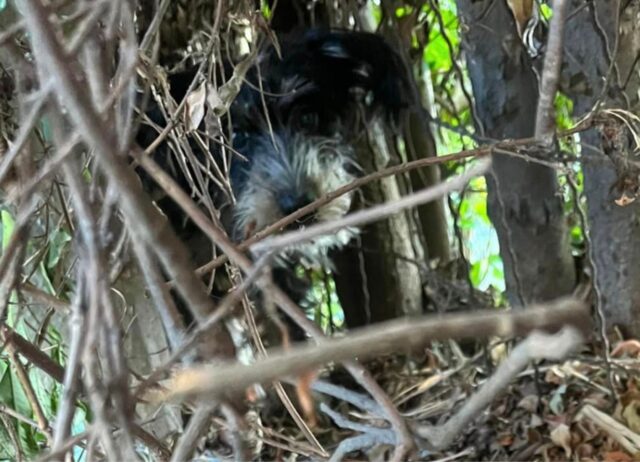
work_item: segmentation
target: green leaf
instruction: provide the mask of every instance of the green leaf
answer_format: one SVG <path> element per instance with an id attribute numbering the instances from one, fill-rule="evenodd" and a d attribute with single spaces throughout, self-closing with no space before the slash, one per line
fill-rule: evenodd
<path id="1" fill-rule="evenodd" d="M 47 257 L 47 262 L 46 266 L 51 269 L 56 267 L 60 259 L 61 255 L 67 244 L 72 239 L 71 235 L 61 228 L 59 228 L 50 234 L 49 241 L 49 249 Z"/>
<path id="2" fill-rule="evenodd" d="M 0 213 L 0 218 L 2 222 L 2 249 L 3 253 L 7 247 L 13 234 L 15 227 L 15 221 L 11 215 L 7 210 L 2 210 Z"/>
<path id="3" fill-rule="evenodd" d="M 17 378 L 6 361 L 1 361 L 0 364 L 1 375 L 0 382 L 0 402 L 22 414 L 29 417 L 31 416 L 31 408 L 24 392 Z"/>
<path id="4" fill-rule="evenodd" d="M 268 2 L 266 1 L 261 1 L 260 9 L 262 14 L 265 19 L 270 19 L 272 15 L 272 11 L 270 6 Z"/>
<path id="5" fill-rule="evenodd" d="M 543 18 L 547 20 L 548 20 L 552 17 L 553 12 L 552 8 L 547 4 L 545 3 L 541 3 L 540 6 L 540 12 Z"/>

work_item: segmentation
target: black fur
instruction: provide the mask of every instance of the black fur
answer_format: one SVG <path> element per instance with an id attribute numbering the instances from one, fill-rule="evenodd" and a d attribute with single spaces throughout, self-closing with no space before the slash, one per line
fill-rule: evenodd
<path id="1" fill-rule="evenodd" d="M 246 74 L 245 83 L 228 111 L 233 130 L 232 147 L 245 157 L 246 161 L 233 157 L 230 168 L 230 184 L 238 206 L 224 207 L 232 201 L 211 182 L 207 192 L 227 217 L 227 230 L 234 240 L 240 241 L 279 218 L 287 215 L 350 180 L 358 169 L 353 146 L 363 131 L 363 124 L 375 117 L 383 117 L 393 122 L 408 104 L 407 91 L 408 85 L 401 59 L 379 35 L 337 30 L 314 29 L 282 38 L 280 43 L 281 57 L 271 44 L 260 51 L 255 64 Z M 312 263 L 327 263 L 323 258 L 329 248 L 344 245 L 351 235 L 346 232 L 330 240 L 317 241 L 302 249 L 293 249 L 291 259 L 306 258 Z M 168 199 L 158 199 L 158 204 L 185 239 L 203 242 L 197 230 L 185 220 L 179 208 Z M 154 154 L 156 161 L 171 173 L 181 186 L 191 192 L 184 172 L 167 145 L 163 143 Z M 170 77 L 171 94 L 178 103 L 185 97 L 188 86 L 195 74 L 191 70 Z M 315 214 L 309 221 L 334 219 L 348 212 L 351 198 L 345 197 L 342 202 Z M 157 137 L 157 131 L 143 126 L 136 139 L 143 149 Z M 150 107 L 146 113 L 153 122 L 162 127 L 167 124 L 157 107 Z M 206 259 L 211 254 L 198 245 L 192 247 L 197 261 L 204 252 Z M 194 143 L 190 143 L 195 155 L 204 163 L 205 155 Z M 216 147 L 210 154 L 214 160 L 219 160 L 220 152 Z M 295 282 L 284 280 L 282 286 L 296 286 Z"/>

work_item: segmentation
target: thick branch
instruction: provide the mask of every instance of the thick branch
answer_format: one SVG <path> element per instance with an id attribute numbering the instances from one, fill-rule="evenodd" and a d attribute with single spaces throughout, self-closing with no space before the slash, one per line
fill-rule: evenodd
<path id="1" fill-rule="evenodd" d="M 286 376 L 301 374 L 329 362 L 342 361 L 353 358 L 364 359 L 408 348 L 415 348 L 436 340 L 470 338 L 476 339 L 496 335 L 511 337 L 521 335 L 532 330 L 554 328 L 567 324 L 583 328 L 589 323 L 589 314 L 584 303 L 571 299 L 564 299 L 547 305 L 534 306 L 527 310 L 507 313 L 487 311 L 444 316 L 400 319 L 351 332 L 347 337 L 326 341 L 320 344 L 306 344 L 291 351 L 275 352 L 265 359 L 250 365 L 221 364 L 189 369 L 178 374 L 174 380 L 169 396 L 173 398 L 183 398 L 195 395 L 222 396 L 231 392 L 240 392 L 254 383 L 267 383 Z"/>

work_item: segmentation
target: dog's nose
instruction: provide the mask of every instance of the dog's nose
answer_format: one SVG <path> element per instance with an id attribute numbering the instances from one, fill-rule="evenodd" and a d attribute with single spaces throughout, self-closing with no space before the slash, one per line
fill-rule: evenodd
<path id="1" fill-rule="evenodd" d="M 278 203 L 284 216 L 289 215 L 312 202 L 312 199 L 307 195 L 303 195 L 288 193 L 282 193 L 278 198 Z M 289 230 L 293 230 L 309 224 L 314 221 L 315 214 L 315 210 L 297 219 L 286 228 Z"/>
<path id="2" fill-rule="evenodd" d="M 292 192 L 284 192 L 277 196 L 277 201 L 282 213 L 286 216 L 307 205 L 312 202 L 309 196 L 305 194 L 299 194 Z"/>

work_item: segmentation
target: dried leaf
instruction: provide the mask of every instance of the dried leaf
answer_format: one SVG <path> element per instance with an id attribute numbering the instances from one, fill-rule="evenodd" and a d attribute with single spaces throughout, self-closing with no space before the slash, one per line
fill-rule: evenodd
<path id="1" fill-rule="evenodd" d="M 632 196 L 627 195 L 626 192 L 622 192 L 624 193 L 618 198 L 613 201 L 618 205 L 618 206 L 623 207 L 627 206 L 635 201 L 636 198 Z"/>
<path id="2" fill-rule="evenodd" d="M 640 352 L 640 341 L 635 339 L 631 339 L 618 343 L 611 353 L 611 357 L 628 356 L 637 356 Z"/>
<path id="3" fill-rule="evenodd" d="M 551 384 L 560 385 L 565 382 L 564 375 L 560 369 L 552 367 L 545 373 L 544 382 Z"/>
<path id="4" fill-rule="evenodd" d="M 187 116 L 186 125 L 187 132 L 191 132 L 197 130 L 204 117 L 205 111 L 205 103 L 207 99 L 206 83 L 204 81 L 201 85 L 187 96 L 185 111 Z"/>
<path id="5" fill-rule="evenodd" d="M 512 13 L 516 23 L 519 36 L 522 37 L 522 35 L 527 23 L 532 16 L 534 3 L 533 0 L 507 0 L 507 4 Z"/>
<path id="6" fill-rule="evenodd" d="M 507 357 L 509 353 L 506 345 L 503 341 L 490 350 L 490 356 L 493 364 L 497 365 L 502 363 Z"/>
<path id="7" fill-rule="evenodd" d="M 529 444 L 533 444 L 542 442 L 543 438 L 539 431 L 536 430 L 532 428 L 528 428 L 530 429 L 527 429 L 527 440 Z"/>
<path id="8" fill-rule="evenodd" d="M 553 443 L 563 448 L 567 457 L 570 458 L 572 454 L 571 443 L 571 436 L 570 431 L 568 426 L 564 424 L 560 424 L 551 432 L 550 436 Z"/>
<path id="9" fill-rule="evenodd" d="M 608 452 L 604 453 L 604 461 L 609 462 L 630 462 L 634 459 L 631 456 L 621 451 L 610 451 L 612 452 Z"/>
<path id="10" fill-rule="evenodd" d="M 225 109 L 225 105 L 219 93 L 213 85 L 209 84 L 207 86 L 207 93 L 206 100 L 208 108 L 212 111 L 217 112 Z"/>
<path id="11" fill-rule="evenodd" d="M 531 394 L 524 397 L 518 402 L 517 407 L 525 410 L 532 413 L 536 412 L 539 400 L 538 396 L 534 394 Z"/>
<path id="12" fill-rule="evenodd" d="M 512 445 L 514 441 L 514 435 L 510 433 L 505 433 L 503 434 L 498 436 L 498 444 L 504 447 L 508 447 Z"/>
<path id="13" fill-rule="evenodd" d="M 625 421 L 630 429 L 635 432 L 640 433 L 640 401 L 633 401 L 622 410 L 622 416 Z"/>
<path id="14" fill-rule="evenodd" d="M 541 417 L 536 414 L 532 414 L 531 417 L 529 425 L 532 428 L 536 428 L 542 426 L 544 423 Z"/>
<path id="15" fill-rule="evenodd" d="M 595 452 L 593 445 L 586 443 L 582 443 L 576 447 L 575 452 L 577 456 L 580 460 L 583 460 L 587 458 L 591 458 L 594 456 Z"/>
<path id="16" fill-rule="evenodd" d="M 309 425 L 312 428 L 317 425 L 317 418 L 315 413 L 313 397 L 311 391 L 311 385 L 314 381 L 318 373 L 314 371 L 301 375 L 298 379 L 296 386 L 296 392 L 299 403 Z"/>

